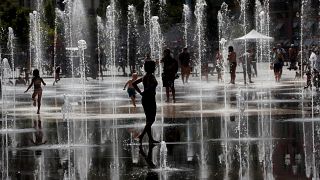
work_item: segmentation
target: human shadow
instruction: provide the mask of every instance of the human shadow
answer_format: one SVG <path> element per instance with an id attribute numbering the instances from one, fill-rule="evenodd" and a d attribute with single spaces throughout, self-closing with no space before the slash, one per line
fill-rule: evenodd
<path id="1" fill-rule="evenodd" d="M 35 132 L 33 134 L 31 139 L 30 137 L 30 141 L 33 145 L 38 146 L 42 145 L 47 143 L 47 140 L 43 140 L 43 135 L 42 124 L 40 115 L 38 115 L 38 120 L 34 120 L 33 123 L 33 127 L 35 130 Z M 36 152 L 37 155 L 41 155 L 41 151 L 39 150 L 37 151 Z"/>

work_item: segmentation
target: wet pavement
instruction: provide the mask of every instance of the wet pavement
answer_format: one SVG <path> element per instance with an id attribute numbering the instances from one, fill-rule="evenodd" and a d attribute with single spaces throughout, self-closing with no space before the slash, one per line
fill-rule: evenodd
<path id="1" fill-rule="evenodd" d="M 0 125 L 1 158 L 0 163 L 1 179 L 171 179 L 252 179 L 256 180 L 265 179 L 319 179 L 320 111 L 319 95 L 316 91 L 304 90 L 305 81 L 294 79 L 295 72 L 284 71 L 282 83 L 274 83 L 271 70 L 265 70 L 252 80 L 256 83 L 244 85 L 242 73 L 238 73 L 236 85 L 215 81 L 218 75 L 209 76 L 209 82 L 200 82 L 200 77 L 191 77 L 189 84 L 183 85 L 180 78 L 176 82 L 177 102 L 164 103 L 165 95 L 161 88 L 160 77 L 157 93 L 157 119 L 152 129 L 155 140 L 166 141 L 161 145 L 149 146 L 147 136 L 141 147 L 135 139 L 144 127 L 145 119 L 139 96 L 137 96 L 137 109 L 132 106 L 126 92 L 122 89 L 129 77 L 106 77 L 102 80 L 90 80 L 81 85 L 79 78 L 64 78 L 56 86 L 52 86 L 53 79 L 43 79 L 48 83 L 44 90 L 40 116 L 36 114 L 36 108 L 32 106 L 31 93 L 24 94 L 25 86 L 4 86 L 2 97 L 2 119 Z M 260 67 L 267 69 L 267 64 Z M 230 79 L 226 75 L 226 82 Z"/>

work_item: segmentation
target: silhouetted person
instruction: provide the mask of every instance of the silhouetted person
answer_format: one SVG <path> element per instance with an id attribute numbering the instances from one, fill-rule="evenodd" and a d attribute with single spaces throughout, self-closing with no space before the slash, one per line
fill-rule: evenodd
<path id="1" fill-rule="evenodd" d="M 34 106 L 36 106 L 36 100 L 38 103 L 38 107 L 37 114 L 40 114 L 40 108 L 41 104 L 42 92 L 41 84 L 46 85 L 46 84 L 40 76 L 39 74 L 39 70 L 38 69 L 34 69 L 36 70 L 33 70 L 33 76 L 34 76 L 31 83 L 25 92 L 26 93 L 34 84 L 34 91 L 32 95 L 33 105 Z M 37 100 L 36 98 L 37 96 Z"/>
<path id="2" fill-rule="evenodd" d="M 60 77 L 61 67 L 59 66 L 57 66 L 55 70 L 55 80 L 54 80 L 53 84 L 54 86 L 56 82 L 57 84 L 59 80 L 60 82 Z"/>
<path id="3" fill-rule="evenodd" d="M 24 68 L 25 78 L 25 84 L 28 85 L 29 85 L 30 81 L 29 74 L 29 72 L 27 68 Z"/>
<path id="4" fill-rule="evenodd" d="M 183 48 L 183 52 L 179 54 L 179 59 L 181 67 L 181 74 L 183 85 L 185 82 L 188 83 L 189 76 L 191 72 L 190 61 L 190 55 L 187 49 L 188 48 Z"/>
<path id="5" fill-rule="evenodd" d="M 167 99 L 166 102 L 169 102 L 169 91 L 171 90 L 174 103 L 175 101 L 175 94 L 174 81 L 176 78 L 176 74 L 178 70 L 178 64 L 176 60 L 171 56 L 170 51 L 171 50 L 167 49 L 165 50 L 164 51 L 164 56 L 161 61 L 162 64 L 163 62 L 163 71 L 162 75 L 163 87 L 167 88 L 166 89 L 166 95 Z"/>
<path id="6" fill-rule="evenodd" d="M 236 72 L 237 63 L 236 58 L 236 53 L 234 51 L 233 46 L 229 46 L 228 49 L 229 55 L 228 53 L 228 58 L 230 69 L 230 74 L 231 78 L 230 82 L 231 84 L 235 84 Z"/>
<path id="7" fill-rule="evenodd" d="M 145 62 L 144 67 L 146 73 L 143 77 L 138 79 L 134 82 L 132 84 L 133 86 L 136 90 L 142 97 L 142 105 L 145 113 L 146 119 L 146 124 L 142 133 L 138 136 L 139 141 L 140 145 L 146 132 L 147 133 L 149 138 L 149 142 L 150 144 L 154 143 L 158 143 L 160 142 L 154 140 L 152 136 L 151 127 L 155 120 L 157 107 L 156 106 L 156 97 L 155 99 L 156 92 L 156 88 L 158 84 L 158 83 L 154 75 L 155 67 L 155 62 L 153 61 L 149 61 Z M 137 85 L 142 82 L 144 87 L 144 91 L 142 92 Z"/>

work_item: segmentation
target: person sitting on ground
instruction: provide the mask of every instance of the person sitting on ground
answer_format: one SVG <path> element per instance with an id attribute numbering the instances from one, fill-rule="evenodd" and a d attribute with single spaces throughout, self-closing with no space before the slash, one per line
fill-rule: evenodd
<path id="1" fill-rule="evenodd" d="M 137 80 L 138 75 L 136 74 L 138 73 L 133 73 L 132 75 L 132 79 L 127 81 L 127 82 L 124 87 L 123 90 L 125 90 L 127 86 L 127 92 L 129 96 L 131 99 L 133 106 L 136 107 L 136 94 L 135 89 L 132 84 L 135 80 Z"/>
<path id="2" fill-rule="evenodd" d="M 38 103 L 37 115 L 38 114 L 40 114 L 40 108 L 41 104 L 42 92 L 41 84 L 46 85 L 46 84 L 40 76 L 39 71 L 40 70 L 37 69 L 33 70 L 33 76 L 34 76 L 31 82 L 31 83 L 25 92 L 26 93 L 34 84 L 34 91 L 32 95 L 33 105 L 34 106 L 36 106 L 36 100 Z M 37 99 L 36 98 L 37 96 Z"/>

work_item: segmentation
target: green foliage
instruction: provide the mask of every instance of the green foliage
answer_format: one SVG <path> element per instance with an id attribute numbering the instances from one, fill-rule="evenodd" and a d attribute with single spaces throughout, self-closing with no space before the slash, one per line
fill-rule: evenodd
<path id="1" fill-rule="evenodd" d="M 55 8 L 53 4 L 53 1 L 51 0 L 46 0 L 44 3 L 44 13 L 46 20 L 46 21 L 48 25 L 51 29 L 54 29 L 55 25 Z"/>
<path id="2" fill-rule="evenodd" d="M 17 42 L 22 44 L 26 44 L 28 41 L 29 30 L 28 19 L 30 10 L 25 8 L 19 8 L 14 6 L 10 6 L 10 8 L 2 8 L 5 10 L 1 12 L 0 20 L 1 19 L 0 23 L 0 27 L 2 30 L 3 34 L 1 34 L 1 43 L 4 44 L 6 43 L 7 39 L 6 35 L 9 27 L 12 27 L 17 38 Z"/>

